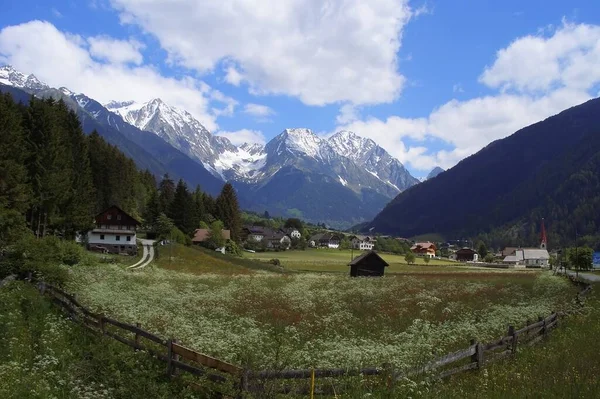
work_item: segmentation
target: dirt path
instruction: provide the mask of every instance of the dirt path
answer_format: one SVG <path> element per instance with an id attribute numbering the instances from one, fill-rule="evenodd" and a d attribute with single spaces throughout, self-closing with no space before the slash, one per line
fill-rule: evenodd
<path id="1" fill-rule="evenodd" d="M 591 273 L 579 272 L 579 278 L 585 280 L 592 282 L 600 282 L 600 275 L 595 274 Z M 572 271 L 567 271 L 567 273 L 571 276 L 576 276 L 576 273 Z"/>
<path id="2" fill-rule="evenodd" d="M 145 261 L 148 255 L 148 249 L 146 245 L 143 245 L 143 251 L 142 258 L 136 263 L 132 265 L 127 267 L 127 269 L 131 269 L 136 267 L 141 264 Z"/>
<path id="3" fill-rule="evenodd" d="M 143 246 L 143 255 L 140 261 L 133 265 L 128 267 L 128 269 L 137 270 L 141 269 L 145 267 L 153 261 L 154 257 L 154 249 L 153 245 L 155 241 L 153 240 L 140 240 Z"/>

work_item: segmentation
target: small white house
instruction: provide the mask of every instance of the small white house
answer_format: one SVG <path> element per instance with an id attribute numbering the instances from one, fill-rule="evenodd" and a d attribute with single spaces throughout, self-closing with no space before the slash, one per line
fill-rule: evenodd
<path id="1" fill-rule="evenodd" d="M 351 242 L 352 246 L 354 249 L 365 250 L 373 250 L 374 247 L 376 242 L 376 238 L 373 237 L 357 235 L 352 238 Z"/>
<path id="2" fill-rule="evenodd" d="M 122 253 L 137 254 L 136 229 L 140 223 L 117 206 L 112 206 L 96 216 L 95 219 L 96 227 L 87 233 L 87 245 L 88 249 L 108 253 Z"/>
<path id="3" fill-rule="evenodd" d="M 550 257 L 548 252 L 546 249 L 528 248 L 524 248 L 520 249 L 516 249 L 514 253 L 505 257 L 502 262 L 516 265 L 520 265 L 528 267 L 543 267 L 541 268 L 549 267 L 549 259 Z"/>

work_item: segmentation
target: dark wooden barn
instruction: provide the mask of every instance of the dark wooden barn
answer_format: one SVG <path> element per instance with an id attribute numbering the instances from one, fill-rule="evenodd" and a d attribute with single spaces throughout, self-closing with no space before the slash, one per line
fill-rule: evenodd
<path id="1" fill-rule="evenodd" d="M 352 260 L 349 264 L 351 268 L 350 275 L 352 277 L 364 276 L 375 277 L 383 276 L 385 268 L 389 264 L 384 260 L 374 251 L 368 251 Z"/>
<path id="2" fill-rule="evenodd" d="M 478 256 L 477 252 L 470 248 L 461 248 L 463 249 L 459 249 L 456 253 L 456 260 L 459 261 L 463 262 L 472 261 L 476 261 L 478 260 Z"/>

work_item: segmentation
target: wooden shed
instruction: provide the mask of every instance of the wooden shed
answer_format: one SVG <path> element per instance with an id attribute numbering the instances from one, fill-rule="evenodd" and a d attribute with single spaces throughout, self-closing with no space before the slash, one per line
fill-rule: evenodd
<path id="1" fill-rule="evenodd" d="M 371 250 L 371 251 L 366 252 L 352 260 L 349 264 L 351 268 L 350 273 L 351 277 L 367 276 L 372 277 L 379 277 L 384 275 L 385 267 L 389 266 L 387 262 L 378 255 L 375 251 Z"/>
<path id="2" fill-rule="evenodd" d="M 470 248 L 466 248 L 459 249 L 456 253 L 456 257 L 457 261 L 463 262 L 472 261 L 477 261 L 478 259 L 478 253 L 474 250 Z"/>

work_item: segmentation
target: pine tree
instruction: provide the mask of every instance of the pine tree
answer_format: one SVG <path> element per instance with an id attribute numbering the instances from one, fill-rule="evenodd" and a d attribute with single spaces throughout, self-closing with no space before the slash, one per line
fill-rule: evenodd
<path id="1" fill-rule="evenodd" d="M 157 191 L 154 190 L 150 193 L 150 197 L 144 211 L 143 216 L 144 223 L 156 232 L 155 224 L 157 219 L 161 212 L 161 209 Z"/>
<path id="2" fill-rule="evenodd" d="M 158 192 L 159 190 L 159 201 L 161 209 L 161 212 L 165 212 L 167 214 L 171 203 L 173 200 L 175 193 L 175 186 L 173 181 L 170 177 L 168 173 L 163 176 L 163 177 L 159 185 Z"/>
<path id="3" fill-rule="evenodd" d="M 188 190 L 185 182 L 180 178 L 176 188 L 173 199 L 170 204 L 168 216 L 172 219 L 176 227 L 186 234 L 190 235 L 196 227 L 194 215 L 195 211 L 195 205 L 191 195 Z"/>
<path id="4" fill-rule="evenodd" d="M 14 103 L 9 94 L 0 94 L 0 137 L 2 137 L 2 145 L 0 145 L 0 252 L 5 246 L 21 237 L 26 232 L 25 220 L 23 216 L 29 205 L 31 192 L 28 182 L 27 171 L 24 164 L 26 158 L 25 137 L 22 125 L 21 107 Z"/>
<path id="5" fill-rule="evenodd" d="M 69 110 L 64 105 L 62 127 L 67 135 L 67 141 L 70 147 L 70 151 L 69 168 L 72 172 L 71 186 L 69 191 L 69 195 L 66 200 L 62 205 L 64 217 L 63 229 L 66 237 L 73 238 L 77 232 L 86 230 L 92 227 L 92 219 L 89 215 L 93 214 L 94 196 L 94 192 L 88 145 L 87 139 L 83 132 L 81 125 L 77 116 L 74 112 Z"/>
<path id="6" fill-rule="evenodd" d="M 218 216 L 217 216 L 231 232 L 231 239 L 237 242 L 240 240 L 241 222 L 241 216 L 237 196 L 233 187 L 230 183 L 226 183 L 223 187 L 221 192 L 215 202 L 216 211 Z"/>

